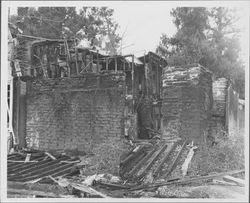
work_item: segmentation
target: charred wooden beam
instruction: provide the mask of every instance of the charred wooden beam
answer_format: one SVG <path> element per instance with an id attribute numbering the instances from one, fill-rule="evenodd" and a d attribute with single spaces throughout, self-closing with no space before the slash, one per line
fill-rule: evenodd
<path id="1" fill-rule="evenodd" d="M 136 171 L 152 156 L 156 149 L 157 148 L 153 148 L 145 157 L 138 162 L 138 164 L 136 164 L 134 168 L 126 175 L 128 176 L 124 176 L 129 179 L 133 177 L 134 176 Z"/>
<path id="2" fill-rule="evenodd" d="M 99 54 L 99 50 L 97 50 L 97 72 L 101 71 L 100 70 L 99 63 L 100 65 Z"/>
<path id="3" fill-rule="evenodd" d="M 100 180 L 99 181 L 95 181 L 94 184 L 94 185 L 98 185 L 111 188 L 114 190 L 117 189 L 129 189 L 132 187 L 130 186 L 124 185 L 112 183 L 107 183 Z"/>
<path id="4" fill-rule="evenodd" d="M 76 46 L 76 40 L 74 40 L 75 44 L 75 58 L 76 68 L 77 76 L 79 74 L 79 70 L 78 61 L 78 50 Z"/>
<path id="5" fill-rule="evenodd" d="M 61 162 L 58 160 L 53 160 L 55 161 L 51 161 L 45 164 L 41 164 L 41 165 L 38 163 L 34 163 L 37 164 L 33 167 L 29 167 L 31 166 L 29 165 L 26 166 L 26 170 L 20 170 L 16 173 L 8 173 L 8 177 L 14 178 L 15 177 L 20 177 L 31 176 L 42 173 L 54 168 L 58 169 L 63 166 L 68 164 L 59 163 Z M 73 164 L 69 164 L 72 166 L 73 166 Z M 12 174 L 14 175 L 11 175 Z"/>
<path id="6" fill-rule="evenodd" d="M 105 60 L 106 66 L 106 70 L 108 70 L 109 59 L 107 57 Z"/>
<path id="7" fill-rule="evenodd" d="M 139 162 L 139 160 L 143 159 L 146 154 L 145 150 L 144 149 L 142 150 L 137 154 L 134 156 L 133 157 L 126 165 L 122 165 L 121 168 L 120 172 L 119 172 L 121 176 L 125 176 L 123 175 L 132 169 L 134 165 Z"/>
<path id="8" fill-rule="evenodd" d="M 124 165 L 130 161 L 141 152 L 144 148 L 144 146 L 138 146 L 138 147 L 137 151 L 135 148 L 134 150 L 136 150 L 135 153 L 133 150 L 132 152 L 130 155 L 120 162 L 121 165 Z"/>
<path id="9" fill-rule="evenodd" d="M 135 97 L 134 99 L 135 95 L 135 91 L 134 76 L 134 55 L 132 55 L 132 73 L 131 71 L 132 77 L 132 95 L 133 101 L 132 99 L 133 104 L 132 113 L 136 112 L 135 111 L 135 107 L 134 109 L 135 105 Z"/>
<path id="10" fill-rule="evenodd" d="M 164 144 L 164 146 L 158 150 L 158 151 L 148 163 L 142 172 L 138 177 L 139 179 L 143 177 L 146 173 L 149 168 L 151 168 L 151 167 L 155 162 L 162 152 L 167 148 L 168 144 Z"/>
<path id="11" fill-rule="evenodd" d="M 115 59 L 115 72 L 117 72 L 117 56 Z"/>
<path id="12" fill-rule="evenodd" d="M 53 165 L 53 163 L 57 163 L 62 160 L 68 160 L 68 158 L 67 157 L 63 157 L 54 161 L 51 161 L 50 159 L 38 162 L 39 163 L 27 164 L 29 165 L 25 164 L 19 165 L 16 167 L 9 167 L 8 170 L 8 175 L 11 174 L 27 173 L 37 169 L 37 168 L 42 169 L 43 169 L 51 164 Z"/>
<path id="13" fill-rule="evenodd" d="M 7 194 L 9 195 L 10 194 L 18 194 L 30 196 L 35 196 L 46 197 L 59 198 L 63 196 L 50 192 L 37 191 L 33 190 L 19 189 L 13 189 L 11 188 L 7 190 Z"/>
<path id="14" fill-rule="evenodd" d="M 161 169 L 163 165 L 166 161 L 170 154 L 173 150 L 176 145 L 176 143 L 170 143 L 167 148 L 167 149 L 166 153 L 164 157 L 160 163 L 157 167 L 153 174 L 153 177 L 156 177 Z"/>
<path id="15" fill-rule="evenodd" d="M 180 156 L 183 150 L 187 143 L 187 140 L 185 140 L 182 145 L 180 150 L 174 160 L 169 167 L 163 178 L 167 177 L 172 171 L 175 167 Z"/>
<path id="16" fill-rule="evenodd" d="M 73 165 L 71 164 L 62 164 L 62 165 L 55 167 L 50 170 L 47 170 L 43 172 L 38 171 L 40 172 L 35 171 L 35 175 L 34 173 L 31 175 L 26 175 L 24 176 L 22 175 L 14 177 L 9 177 L 8 180 L 22 182 L 30 181 L 33 180 L 50 175 L 50 176 L 55 177 L 69 174 L 71 171 L 73 167 Z"/>
<path id="17" fill-rule="evenodd" d="M 212 174 L 205 176 L 201 176 L 189 178 L 186 178 L 174 181 L 166 181 L 159 183 L 155 184 L 145 185 L 140 186 L 129 189 L 129 191 L 132 191 L 146 189 L 155 188 L 167 185 L 173 185 L 171 184 L 179 185 L 186 184 L 202 180 L 206 180 L 215 178 L 216 177 L 220 177 L 228 175 L 236 174 L 245 172 L 245 170 L 233 170 L 235 171 L 230 171 L 213 174 Z"/>

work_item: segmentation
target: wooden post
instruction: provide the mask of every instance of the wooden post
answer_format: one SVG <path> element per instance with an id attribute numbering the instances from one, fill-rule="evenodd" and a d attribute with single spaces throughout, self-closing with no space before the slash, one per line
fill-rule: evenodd
<path id="1" fill-rule="evenodd" d="M 99 72 L 99 50 L 97 50 L 97 72 Z"/>
<path id="2" fill-rule="evenodd" d="M 117 57 L 115 57 L 115 72 L 117 72 Z"/>
<path id="3" fill-rule="evenodd" d="M 75 41 L 75 56 L 76 68 L 77 76 L 79 74 L 79 70 L 78 61 L 78 51 L 76 45 L 76 39 Z"/>
<path id="4" fill-rule="evenodd" d="M 20 79 L 20 78 L 19 76 L 17 81 L 16 88 L 16 92 L 17 90 L 16 97 L 17 95 L 16 100 L 16 140 L 14 140 L 14 143 L 15 145 L 19 143 L 18 136 L 19 138 L 19 122 L 20 110 L 19 106 L 20 108 L 20 82 L 21 84 Z"/>
<path id="5" fill-rule="evenodd" d="M 156 64 L 156 89 L 157 99 L 159 99 L 159 89 L 160 91 L 159 84 L 160 80 L 159 79 L 159 75 L 158 66 L 160 65 Z"/>
<path id="6" fill-rule="evenodd" d="M 110 59 L 106 58 L 105 60 L 106 62 L 106 70 L 108 70 L 108 60 Z"/>
<path id="7" fill-rule="evenodd" d="M 90 52 L 89 58 L 90 62 L 89 60 L 90 65 L 90 69 L 92 73 L 93 71 L 93 54 Z"/>
<path id="8" fill-rule="evenodd" d="M 132 55 L 132 95 L 133 101 L 132 99 L 133 103 L 133 111 L 132 111 L 134 114 L 134 101 L 135 103 L 134 94 L 134 55 Z"/>
<path id="9" fill-rule="evenodd" d="M 86 59 L 86 51 L 84 49 L 83 53 L 83 57 L 84 67 L 84 70 L 87 64 Z"/>
<path id="10" fill-rule="evenodd" d="M 67 67 L 68 71 L 68 77 L 70 77 L 70 69 L 69 58 L 70 56 L 68 48 L 67 40 L 65 39 L 64 43 L 65 47 L 66 61 L 67 65 L 68 69 Z"/>
<path id="11" fill-rule="evenodd" d="M 10 93 L 9 102 L 10 100 L 9 109 L 10 109 L 9 116 L 9 127 L 10 125 L 12 129 L 13 123 L 13 78 L 11 75 L 10 84 Z"/>
<path id="12" fill-rule="evenodd" d="M 125 73 L 125 62 L 123 60 L 123 70 Z"/>

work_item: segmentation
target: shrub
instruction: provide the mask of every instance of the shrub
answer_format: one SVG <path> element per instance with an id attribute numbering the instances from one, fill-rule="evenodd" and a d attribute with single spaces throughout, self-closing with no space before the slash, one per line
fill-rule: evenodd
<path id="1" fill-rule="evenodd" d="M 189 168 L 189 175 L 208 174 L 214 172 L 219 172 L 233 170 L 244 169 L 244 137 L 241 133 L 237 135 L 225 138 L 221 138 L 217 144 L 213 146 L 207 147 L 209 146 L 202 146 L 196 151 Z"/>

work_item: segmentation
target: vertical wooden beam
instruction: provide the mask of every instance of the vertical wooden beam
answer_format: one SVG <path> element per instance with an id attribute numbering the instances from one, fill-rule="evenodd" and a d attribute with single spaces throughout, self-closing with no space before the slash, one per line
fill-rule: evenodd
<path id="1" fill-rule="evenodd" d="M 9 124 L 11 127 L 12 129 L 13 127 L 13 78 L 11 75 L 10 84 L 10 95 L 9 102 L 10 100 L 9 109 L 10 109 L 9 116 Z"/>
<path id="2" fill-rule="evenodd" d="M 86 51 L 84 49 L 83 53 L 83 57 L 84 67 L 85 68 L 87 64 L 86 59 Z"/>
<path id="3" fill-rule="evenodd" d="M 89 61 L 90 65 L 90 69 L 92 73 L 93 71 L 93 54 L 90 52 L 89 58 L 90 62 Z"/>
<path id="4" fill-rule="evenodd" d="M 99 50 L 97 50 L 97 72 L 99 72 Z"/>
<path id="5" fill-rule="evenodd" d="M 115 72 L 117 72 L 117 57 L 115 57 Z"/>
<path id="6" fill-rule="evenodd" d="M 75 42 L 75 57 L 76 67 L 76 71 L 77 75 L 79 75 L 79 71 L 78 60 L 78 51 L 76 45 L 76 39 Z"/>
<path id="7" fill-rule="evenodd" d="M 123 60 L 123 70 L 125 73 L 125 62 Z"/>
<path id="8" fill-rule="evenodd" d="M 131 71 L 132 75 L 132 95 L 133 101 L 132 99 L 133 104 L 133 108 L 132 112 L 134 113 L 134 105 L 135 101 L 134 96 L 134 55 L 132 55 L 132 73 Z"/>
<path id="9" fill-rule="evenodd" d="M 14 143 L 15 145 L 19 143 L 19 139 L 18 141 L 19 135 L 19 124 L 20 108 L 20 86 L 21 80 L 20 82 L 20 77 L 18 77 L 16 85 L 16 97 L 17 95 L 16 100 L 16 140 L 15 138 Z"/>
<path id="10" fill-rule="evenodd" d="M 159 81 L 160 83 L 159 77 L 159 73 L 158 68 L 159 64 L 156 64 L 156 87 L 157 99 L 159 99 L 159 89 L 160 91 L 159 86 Z"/>
<path id="11" fill-rule="evenodd" d="M 146 82 L 148 82 L 147 86 L 148 84 L 148 95 L 149 95 L 153 96 L 152 95 L 153 90 L 152 83 L 151 79 L 149 75 L 153 74 L 152 73 L 153 68 L 151 54 L 149 54 L 148 57 L 149 58 L 148 61 L 148 69 L 151 70 L 151 73 L 150 70 L 148 75 L 149 80 Z"/>
<path id="12" fill-rule="evenodd" d="M 105 60 L 106 64 L 106 70 L 108 70 L 108 60 L 110 59 L 106 58 Z"/>

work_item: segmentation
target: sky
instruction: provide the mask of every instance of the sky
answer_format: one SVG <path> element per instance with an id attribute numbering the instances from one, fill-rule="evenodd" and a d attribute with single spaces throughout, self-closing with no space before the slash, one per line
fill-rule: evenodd
<path id="1" fill-rule="evenodd" d="M 172 37 L 176 32 L 176 28 L 173 23 L 173 19 L 170 14 L 170 11 L 174 8 L 180 6 L 205 6 L 203 7 L 222 6 L 239 7 L 241 11 L 237 14 L 240 16 L 239 26 L 244 30 L 240 39 L 243 57 L 248 57 L 249 51 L 249 38 L 248 40 L 249 32 L 249 2 L 245 1 L 172 1 L 91 1 L 93 2 L 85 1 L 68 2 L 52 1 L 48 2 L 44 1 L 36 1 L 36 5 L 31 1 L 21 1 L 17 2 L 9 2 L 9 4 L 11 13 L 15 13 L 18 6 L 70 6 L 75 6 L 79 8 L 86 6 L 107 6 L 110 8 L 114 9 L 114 19 L 119 25 L 118 33 L 123 36 L 122 45 L 122 54 L 135 54 L 136 56 L 140 56 L 149 51 L 154 51 L 159 43 L 161 35 L 164 33 Z"/>

